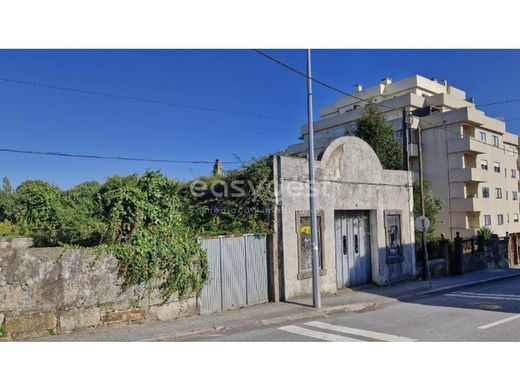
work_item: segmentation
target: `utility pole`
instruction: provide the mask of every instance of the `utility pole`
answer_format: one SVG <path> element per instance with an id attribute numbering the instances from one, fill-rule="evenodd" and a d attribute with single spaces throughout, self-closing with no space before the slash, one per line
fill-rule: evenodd
<path id="1" fill-rule="evenodd" d="M 423 164 L 422 141 L 422 132 L 420 124 L 417 130 L 418 143 L 419 165 L 419 175 L 420 193 L 421 211 L 421 215 L 425 216 L 424 188 L 423 169 Z M 429 262 L 428 255 L 426 236 L 426 231 L 421 231 L 422 239 L 423 253 L 425 273 L 428 281 L 430 289 L 432 288 L 431 276 L 429 267 L 428 262 Z"/>
<path id="2" fill-rule="evenodd" d="M 320 283 L 318 255 L 318 241 L 317 228 L 316 205 L 315 172 L 314 149 L 313 109 L 312 94 L 312 82 L 311 59 L 311 50 L 307 48 L 307 100 L 308 122 L 308 153 L 309 175 L 309 187 L 310 209 L 311 231 L 311 245 L 312 249 L 311 253 L 312 265 L 313 306 L 318 309 L 321 308 Z"/>
<path id="3" fill-rule="evenodd" d="M 408 126 L 409 115 L 410 115 L 406 108 L 402 108 L 402 131 L 403 153 L 403 170 L 408 171 L 409 169 L 408 145 L 408 141 L 409 125 Z"/>

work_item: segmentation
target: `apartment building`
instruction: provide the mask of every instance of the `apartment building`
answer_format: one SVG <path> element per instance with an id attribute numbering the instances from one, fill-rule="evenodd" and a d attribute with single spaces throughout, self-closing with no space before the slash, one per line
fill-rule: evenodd
<path id="1" fill-rule="evenodd" d="M 504 236 L 508 233 L 520 233 L 520 215 L 518 158 L 519 136 L 506 131 L 504 120 L 490 117 L 476 107 L 473 99 L 467 97 L 465 91 L 451 86 L 446 80 L 439 81 L 417 75 L 395 82 L 388 78 L 383 79 L 379 85 L 366 89 L 358 84 L 351 96 L 346 96 L 320 109 L 320 119 L 314 123 L 316 154 L 320 154 L 333 139 L 355 131 L 356 121 L 368 99 L 377 105 L 396 130 L 396 136 L 402 141 L 402 108 L 416 113 L 408 137 L 409 142 L 407 146 L 410 168 L 418 179 L 418 165 L 417 128 L 421 128 L 424 172 L 425 177 L 429 182 L 433 193 L 442 200 L 443 204 L 436 231 L 452 239 L 457 231 L 464 237 L 472 236 L 479 227 L 487 226 L 500 236 Z M 305 124 L 301 129 L 301 142 L 288 148 L 289 153 L 302 156 L 306 153 L 308 129 Z"/>

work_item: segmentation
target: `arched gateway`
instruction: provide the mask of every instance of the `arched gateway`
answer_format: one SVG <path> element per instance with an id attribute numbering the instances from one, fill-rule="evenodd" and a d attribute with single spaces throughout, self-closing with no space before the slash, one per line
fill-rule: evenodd
<path id="1" fill-rule="evenodd" d="M 412 178 L 410 172 L 384 170 L 373 149 L 360 138 L 345 136 L 336 139 L 324 150 L 316 164 L 317 205 L 321 288 L 323 293 L 334 292 L 339 288 L 350 287 L 371 282 L 380 285 L 414 277 L 415 267 Z M 275 171 L 278 212 L 276 218 L 279 280 L 281 297 L 286 298 L 312 293 L 308 180 L 308 161 L 304 158 L 276 156 L 274 165 Z"/>

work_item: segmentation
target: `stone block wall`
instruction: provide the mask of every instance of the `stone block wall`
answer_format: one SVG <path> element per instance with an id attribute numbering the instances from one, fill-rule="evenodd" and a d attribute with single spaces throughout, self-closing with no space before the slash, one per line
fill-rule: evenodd
<path id="1" fill-rule="evenodd" d="M 16 239 L 8 240 L 4 238 L 0 243 L 0 327 L 3 333 L 3 339 L 20 339 L 44 335 L 70 332 L 80 328 L 155 320 L 168 320 L 198 314 L 198 304 L 196 296 L 180 300 L 176 296 L 163 306 L 157 291 L 148 291 L 144 286 L 124 289 L 122 279 L 118 274 L 118 262 L 112 255 L 89 250 L 54 248 L 30 248 L 31 241 L 27 239 Z"/>

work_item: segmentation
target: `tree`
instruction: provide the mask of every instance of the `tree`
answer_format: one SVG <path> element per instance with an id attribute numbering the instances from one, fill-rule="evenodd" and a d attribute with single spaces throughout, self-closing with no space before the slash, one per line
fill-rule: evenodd
<path id="1" fill-rule="evenodd" d="M 13 190 L 10 181 L 8 177 L 4 177 L 3 180 L 3 191 L 7 193 L 13 193 Z"/>
<path id="2" fill-rule="evenodd" d="M 33 237 L 37 246 L 55 246 L 58 242 L 59 217 L 60 200 L 61 192 L 58 187 L 43 181 L 37 180 L 31 180 L 23 182 L 16 191 L 15 213 L 17 226 L 20 228 L 22 234 L 27 234 Z"/>
<path id="3" fill-rule="evenodd" d="M 398 170 L 403 168 L 402 161 L 403 161 L 402 152 L 402 148 L 400 143 L 395 136 L 395 131 L 391 124 L 386 120 L 381 112 L 375 104 L 371 103 L 364 107 L 362 115 L 356 120 L 357 128 L 354 135 L 364 140 L 373 148 L 381 163 L 384 169 Z"/>
<path id="4" fill-rule="evenodd" d="M 423 185 L 424 195 L 425 213 L 430 222 L 429 233 L 433 232 L 438 220 L 438 216 L 439 212 L 442 207 L 442 201 L 438 198 L 433 195 L 431 191 L 429 182 L 425 179 Z M 421 211 L 420 188 L 420 183 L 416 181 L 413 184 L 414 217 L 416 218 L 422 215 Z"/>
<path id="5" fill-rule="evenodd" d="M 61 198 L 61 203 L 58 214 L 60 225 L 58 236 L 60 243 L 64 243 L 83 246 L 94 246 L 99 244 L 103 235 L 106 230 L 106 226 L 101 219 L 101 207 L 99 201 L 99 192 L 101 185 L 94 181 L 89 181 L 80 184 L 62 193 Z"/>
<path id="6" fill-rule="evenodd" d="M 0 191 L 0 222 L 7 220 L 12 223 L 16 222 L 15 221 L 15 198 L 16 196 L 13 190 L 9 180 L 6 176 L 3 179 L 3 187 Z"/>
<path id="7" fill-rule="evenodd" d="M 272 162 L 268 155 L 243 164 L 240 168 L 228 171 L 218 176 L 201 177 L 192 182 L 180 192 L 186 204 L 187 218 L 192 228 L 203 235 L 237 234 L 246 233 L 266 233 L 271 231 L 274 202 L 272 173 Z"/>

